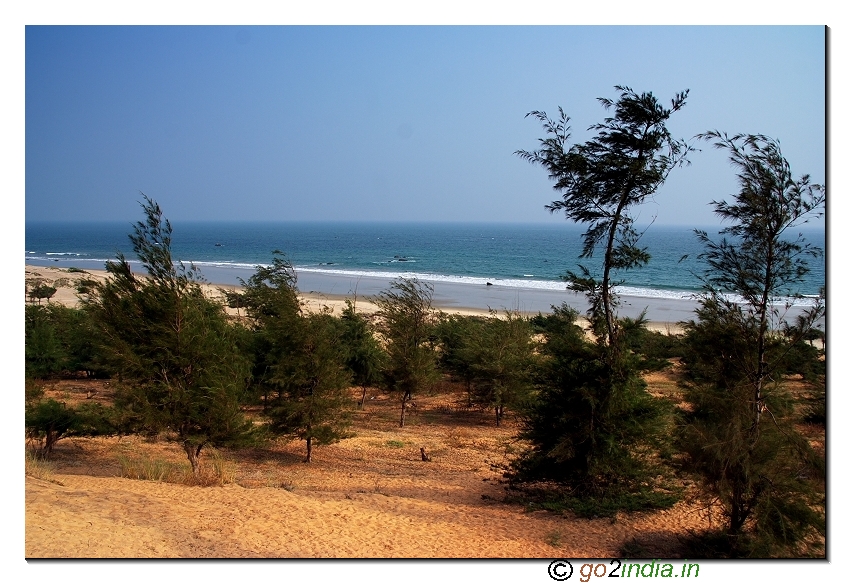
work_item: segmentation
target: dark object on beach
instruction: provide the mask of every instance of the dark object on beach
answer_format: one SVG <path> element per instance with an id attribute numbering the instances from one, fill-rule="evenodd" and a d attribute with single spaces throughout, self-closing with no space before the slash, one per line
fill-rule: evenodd
<path id="1" fill-rule="evenodd" d="M 421 457 L 422 461 L 426 461 L 428 462 L 432 461 L 430 456 L 426 453 L 424 447 L 420 448 Z"/>
<path id="2" fill-rule="evenodd" d="M 492 286 L 493 284 L 490 282 L 486 282 L 487 287 L 488 286 Z"/>

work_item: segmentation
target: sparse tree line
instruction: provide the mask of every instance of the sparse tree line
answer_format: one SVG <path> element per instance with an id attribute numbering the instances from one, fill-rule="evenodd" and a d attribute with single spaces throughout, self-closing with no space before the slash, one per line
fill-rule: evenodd
<path id="1" fill-rule="evenodd" d="M 725 520 L 722 530 L 701 539 L 705 556 L 786 556 L 809 549 L 825 534 L 824 463 L 798 429 L 805 420 L 825 423 L 825 351 L 811 342 L 823 339 L 824 301 L 790 323 L 775 298 L 792 295 L 808 269 L 806 260 L 822 253 L 793 232 L 800 223 L 823 212 L 824 187 L 793 176 L 777 142 L 764 136 L 708 133 L 696 137 L 726 151 L 738 176 L 740 191 L 712 205 L 726 225 L 717 241 L 700 230 L 703 291 L 694 317 L 679 337 L 649 331 L 644 320 L 617 316 L 616 277 L 651 260 L 629 213 L 653 193 L 696 149 L 670 135 L 665 122 L 685 106 L 687 91 L 677 95 L 666 109 L 652 95 L 617 86 L 618 100 L 599 100 L 613 115 L 590 128 L 597 137 L 571 146 L 569 120 L 562 110 L 558 119 L 532 111 L 547 132 L 538 149 L 517 154 L 546 170 L 561 198 L 547 207 L 587 226 L 582 256 L 604 255 L 599 275 L 583 267 L 564 276 L 571 287 L 588 295 L 590 335 L 579 326 L 579 314 L 565 304 L 530 319 L 514 313 L 476 317 L 441 314 L 431 306 L 432 287 L 417 280 L 397 279 L 377 298 L 378 316 L 367 320 L 350 301 L 340 317 L 326 311 L 308 313 L 299 301 L 295 271 L 284 255 L 276 251 L 269 266 L 260 266 L 238 291 L 225 292 L 226 304 L 240 310 L 240 318 L 228 317 L 222 303 L 203 295 L 200 274 L 171 257 L 171 227 L 154 200 L 143 199 L 144 218 L 129 237 L 148 276 L 135 275 L 123 255 L 108 263 L 105 283 L 84 280 L 80 309 L 30 303 L 26 307 L 27 430 L 46 454 L 64 436 L 168 432 L 182 446 L 196 474 L 205 447 L 260 445 L 271 437 L 288 436 L 304 440 L 309 462 L 314 448 L 349 436 L 352 409 L 365 406 L 366 387 L 376 386 L 397 395 L 401 427 L 414 398 L 445 377 L 465 385 L 469 405 L 488 409 L 499 426 L 509 412 L 518 418 L 523 449 L 504 470 L 511 487 L 547 507 L 565 506 L 588 516 L 669 506 L 682 497 L 675 476 L 696 476 L 706 504 L 720 509 Z M 35 380 L 67 371 L 110 378 L 116 389 L 115 406 L 70 406 L 43 397 Z M 681 403 L 650 395 L 642 374 L 670 366 L 672 357 L 682 363 Z M 816 397 L 803 405 L 785 389 L 785 379 L 798 374 Z M 260 419 L 245 416 L 249 405 L 263 410 Z M 352 386 L 363 387 L 359 400 L 352 397 Z"/>

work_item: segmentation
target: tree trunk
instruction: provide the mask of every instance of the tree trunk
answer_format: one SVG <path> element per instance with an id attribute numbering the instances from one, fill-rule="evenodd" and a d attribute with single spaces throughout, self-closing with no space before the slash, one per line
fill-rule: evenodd
<path id="1" fill-rule="evenodd" d="M 309 435 L 306 439 L 307 448 L 307 452 L 306 456 L 305 463 L 310 463 L 312 460 L 312 437 Z"/>
<path id="2" fill-rule="evenodd" d="M 363 385 L 362 390 L 362 396 L 358 408 L 361 409 L 364 407 L 367 393 L 367 387 Z"/>
<path id="3" fill-rule="evenodd" d="M 400 427 L 404 427 L 405 415 L 406 409 L 406 405 L 408 401 L 411 397 L 410 391 L 406 391 L 403 396 L 401 406 L 401 410 Z"/>
<path id="4" fill-rule="evenodd" d="M 52 453 L 53 448 L 55 444 L 58 440 L 58 434 L 52 427 L 47 430 L 45 437 L 45 441 L 44 445 L 42 449 L 42 456 L 46 458 Z"/>
<path id="5" fill-rule="evenodd" d="M 193 475 L 197 477 L 200 473 L 199 459 L 203 444 L 195 446 L 186 440 L 183 444 L 184 449 L 191 464 Z"/>

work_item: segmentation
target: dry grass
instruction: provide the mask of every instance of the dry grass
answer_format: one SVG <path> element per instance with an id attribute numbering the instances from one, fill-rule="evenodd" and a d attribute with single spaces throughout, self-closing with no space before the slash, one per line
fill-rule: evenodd
<path id="1" fill-rule="evenodd" d="M 25 457 L 25 475 L 38 479 L 62 485 L 62 482 L 55 479 L 55 475 L 54 464 L 36 453 L 32 449 L 27 449 Z"/>

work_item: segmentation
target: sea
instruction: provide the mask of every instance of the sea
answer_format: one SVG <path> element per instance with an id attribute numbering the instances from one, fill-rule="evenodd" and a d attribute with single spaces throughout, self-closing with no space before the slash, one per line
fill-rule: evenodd
<path id="1" fill-rule="evenodd" d="M 417 278 L 435 287 L 435 298 L 449 305 L 495 308 L 487 302 L 504 300 L 503 308 L 547 311 L 561 295 L 570 293 L 561 277 L 569 271 L 578 272 L 583 266 L 598 275 L 601 258 L 580 259 L 584 226 L 566 222 L 556 224 L 297 222 L 173 222 L 172 253 L 176 260 L 195 265 L 211 284 L 235 284 L 248 279 L 258 265 L 269 265 L 276 249 L 284 253 L 296 269 L 300 290 L 339 295 L 381 293 L 395 277 Z M 703 287 L 700 278 L 704 268 L 698 259 L 702 249 L 692 227 L 652 225 L 645 230 L 639 243 L 652 256 L 647 266 L 617 274 L 619 295 L 656 306 L 671 301 L 693 300 Z M 134 225 L 128 222 L 27 222 L 25 229 L 25 260 L 27 264 L 100 270 L 120 252 L 137 264 L 129 237 Z M 805 296 L 794 301 L 799 308 L 809 306 L 826 282 L 826 262 L 821 258 L 809 260 L 810 271 L 796 289 L 785 291 Z M 824 230 L 810 229 L 802 232 L 808 242 L 825 250 Z M 719 230 L 704 227 L 710 234 Z"/>

